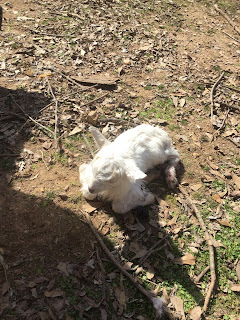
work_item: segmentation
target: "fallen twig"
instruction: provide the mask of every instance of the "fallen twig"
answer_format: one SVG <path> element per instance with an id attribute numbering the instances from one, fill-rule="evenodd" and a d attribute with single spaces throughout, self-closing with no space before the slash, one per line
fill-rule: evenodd
<path id="1" fill-rule="evenodd" d="M 222 129 L 225 125 L 226 120 L 228 116 L 230 109 L 228 109 L 224 118 L 220 127 L 215 131 L 213 135 L 212 140 L 213 141 L 215 137 Z"/>
<path id="2" fill-rule="evenodd" d="M 222 32 L 235 41 L 239 43 L 240 43 L 240 40 L 239 40 L 228 33 L 222 30 Z"/>
<path id="3" fill-rule="evenodd" d="M 214 101 L 213 96 L 216 88 L 219 83 L 223 77 L 224 76 L 224 72 L 222 72 L 222 73 L 213 86 L 211 90 L 210 96 L 211 104 L 211 124 L 213 121 L 213 117 L 214 105 Z"/>
<path id="4" fill-rule="evenodd" d="M 57 145 L 58 143 L 57 139 L 58 125 L 58 102 L 54 94 L 50 83 L 48 79 L 47 78 L 47 82 L 48 84 L 49 90 L 52 96 L 55 103 L 55 122 L 54 135 L 54 139 Z"/>
<path id="5" fill-rule="evenodd" d="M 21 154 L 11 154 L 7 153 L 9 154 L 0 154 L 0 157 L 21 157 Z"/>
<path id="6" fill-rule="evenodd" d="M 102 298 L 100 302 L 100 304 L 102 303 L 106 303 L 106 293 L 105 272 L 104 268 L 100 255 L 98 247 L 97 246 L 96 251 L 98 261 L 102 274 Z"/>
<path id="7" fill-rule="evenodd" d="M 214 5 L 215 10 L 221 14 L 229 23 L 238 34 L 240 34 L 240 30 L 235 24 L 229 16 L 217 6 L 217 4 Z"/>
<path id="8" fill-rule="evenodd" d="M 36 124 L 40 127 L 48 132 L 50 132 L 54 137 L 54 132 L 40 123 L 34 119 L 29 115 L 27 114 L 23 108 L 19 105 L 11 94 L 10 95 L 13 101 L 19 108 L 28 118 L 30 120 Z"/>
<path id="9" fill-rule="evenodd" d="M 93 225 L 90 217 L 88 213 L 87 212 L 83 212 L 81 211 L 84 216 L 85 216 L 88 223 L 91 229 L 102 248 L 109 259 L 119 270 L 119 271 L 131 281 L 138 290 L 150 300 L 157 312 L 159 317 L 163 316 L 164 311 L 165 307 L 164 309 L 165 300 L 161 298 L 159 298 L 142 287 L 133 276 L 124 269 L 115 259 L 111 253 L 108 249 L 99 235 L 96 231 Z"/>
<path id="10" fill-rule="evenodd" d="M 144 263 L 142 262 L 145 262 L 150 256 L 150 255 L 154 253 L 155 251 L 154 249 L 163 242 L 164 242 L 164 241 L 168 236 L 169 235 L 165 235 L 162 239 L 158 240 L 149 250 L 147 254 L 140 259 L 138 263 L 140 265 Z M 162 248 L 164 246 L 161 246 L 161 250 Z"/>
<path id="11" fill-rule="evenodd" d="M 208 266 L 195 278 L 195 282 L 198 283 L 199 283 L 199 282 L 204 275 L 210 270 L 210 266 Z"/>
<path id="12" fill-rule="evenodd" d="M 204 313 L 207 311 L 208 305 L 215 285 L 216 281 L 215 261 L 214 258 L 214 247 L 212 243 L 212 238 L 210 234 L 208 232 L 205 224 L 199 211 L 196 206 L 192 201 L 185 189 L 183 187 L 179 186 L 180 191 L 184 194 L 186 198 L 188 203 L 194 212 L 198 220 L 203 231 L 206 242 L 208 243 L 209 249 L 210 268 L 211 274 L 211 280 L 210 285 L 205 298 L 203 309 L 202 309 Z"/>
<path id="13" fill-rule="evenodd" d="M 96 102 L 97 101 L 103 98 L 109 94 L 108 92 L 104 94 L 97 98 L 86 103 L 82 105 L 80 105 L 81 108 L 89 105 Z"/>

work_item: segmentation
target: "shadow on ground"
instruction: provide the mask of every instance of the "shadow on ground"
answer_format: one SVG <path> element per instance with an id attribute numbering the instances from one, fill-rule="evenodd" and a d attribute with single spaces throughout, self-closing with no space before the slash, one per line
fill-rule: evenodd
<path id="1" fill-rule="evenodd" d="M 103 253 L 97 259 L 95 239 L 88 225 L 72 210 L 56 204 L 52 199 L 44 197 L 37 197 L 32 194 L 27 194 L 13 187 L 15 181 L 11 181 L 11 177 L 18 171 L 17 161 L 21 161 L 21 152 L 25 144 L 33 135 L 31 131 L 32 125 L 28 115 L 38 121 L 42 109 L 51 102 L 44 96 L 38 93 L 29 93 L 22 90 L 10 90 L 0 87 L 0 100 L 1 106 L 0 123 L 1 127 L 0 134 L 1 143 L 0 154 L 0 253 L 2 258 L 2 268 L 0 268 L 1 297 L 0 302 L 0 315 L 2 319 L 104 319 L 104 311 L 113 319 L 125 319 L 121 312 L 121 305 L 116 300 L 116 283 L 113 278 L 119 273 L 105 257 Z M 199 290 L 189 277 L 186 268 L 175 265 L 167 258 L 162 250 L 151 258 L 158 282 L 167 281 L 171 287 L 177 284 L 185 288 L 194 299 L 199 304 L 203 298 Z M 123 244 L 121 252 L 124 257 L 131 260 L 132 256 L 128 249 L 130 241 L 144 241 L 144 245 L 149 249 L 158 238 L 156 234 L 160 231 L 164 234 L 164 227 L 160 230 L 150 225 L 148 215 L 135 212 L 139 220 L 145 227 L 145 233 L 133 232 L 126 227 L 123 216 L 115 216 L 107 206 L 103 210 L 110 220 L 113 215 L 116 223 L 127 239 L 127 243 Z M 121 282 L 132 297 L 128 305 L 128 319 L 136 319 L 137 315 L 141 315 L 141 307 L 146 313 L 148 308 L 153 309 L 140 293 L 132 294 L 133 286 L 122 279 Z M 180 252 L 169 235 L 169 245 L 176 256 L 181 256 Z M 15 175 L 18 182 L 25 178 L 20 175 Z M 101 260 L 104 264 L 104 274 L 100 267 Z M 77 170 L 73 169 L 73 175 L 77 175 Z M 147 284 L 147 288 L 151 290 L 152 286 Z M 109 239 L 105 236 L 106 244 Z M 117 249 L 111 244 L 113 250 Z M 112 279 L 109 274 L 113 275 Z"/>

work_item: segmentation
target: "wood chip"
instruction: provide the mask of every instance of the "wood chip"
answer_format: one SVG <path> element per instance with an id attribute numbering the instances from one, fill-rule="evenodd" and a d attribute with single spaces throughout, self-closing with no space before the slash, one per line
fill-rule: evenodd
<path id="1" fill-rule="evenodd" d="M 119 78 L 107 76 L 108 75 L 95 75 L 91 76 L 74 76 L 70 77 L 76 81 L 83 83 L 95 84 L 106 85 L 116 85 L 116 84 L 119 79 Z"/>

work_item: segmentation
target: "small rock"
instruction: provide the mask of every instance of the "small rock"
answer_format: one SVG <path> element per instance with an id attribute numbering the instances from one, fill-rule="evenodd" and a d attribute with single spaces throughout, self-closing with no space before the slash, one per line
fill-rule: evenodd
<path id="1" fill-rule="evenodd" d="M 131 60 L 128 58 L 124 58 L 123 61 L 124 64 L 127 65 L 131 65 Z"/>
<path id="2" fill-rule="evenodd" d="M 96 110 L 94 111 L 90 111 L 87 117 L 88 124 L 89 123 L 93 125 L 96 125 L 98 121 L 98 115 Z"/>
<path id="3" fill-rule="evenodd" d="M 62 193 L 60 195 L 59 193 L 59 198 L 60 196 L 61 200 L 65 201 L 69 198 L 68 197 L 66 194 Z"/>
<path id="4" fill-rule="evenodd" d="M 64 190 L 66 193 L 69 189 L 70 188 L 68 184 L 64 189 Z"/>

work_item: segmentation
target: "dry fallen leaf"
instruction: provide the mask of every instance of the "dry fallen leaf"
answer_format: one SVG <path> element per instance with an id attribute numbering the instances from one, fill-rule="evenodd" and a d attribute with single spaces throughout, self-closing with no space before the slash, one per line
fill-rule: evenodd
<path id="1" fill-rule="evenodd" d="M 176 296 L 173 296 L 170 298 L 171 302 L 175 308 L 178 314 L 179 313 L 181 315 L 181 319 L 186 319 L 185 316 L 183 304 L 183 300 L 180 298 Z"/>
<path id="2" fill-rule="evenodd" d="M 221 204 L 222 202 L 222 200 L 218 194 L 213 194 L 212 197 L 215 201 Z"/>
<path id="3" fill-rule="evenodd" d="M 98 122 L 98 114 L 96 110 L 94 111 L 90 111 L 87 116 L 87 122 L 95 126 Z"/>
<path id="4" fill-rule="evenodd" d="M 82 203 L 81 209 L 86 212 L 89 213 L 90 213 L 99 208 L 103 206 L 105 204 L 102 202 L 97 202 L 91 201 L 93 202 L 87 202 L 83 204 Z"/>
<path id="5" fill-rule="evenodd" d="M 231 288 L 230 289 L 235 292 L 240 292 L 240 284 L 232 284 Z"/>
<path id="6" fill-rule="evenodd" d="M 64 292 L 60 290 L 56 289 L 49 291 L 45 291 L 44 293 L 45 297 L 52 298 L 62 296 L 64 295 Z"/>
<path id="7" fill-rule="evenodd" d="M 201 320 L 202 311 L 200 306 L 197 306 L 191 310 L 190 313 L 190 319 L 193 320 Z"/>
<path id="8" fill-rule="evenodd" d="M 230 222 L 229 221 L 225 219 L 222 219 L 218 221 L 219 223 L 220 224 L 224 226 L 232 227 L 230 225 Z"/>
<path id="9" fill-rule="evenodd" d="M 174 106 L 177 107 L 178 105 L 178 98 L 174 96 L 173 95 L 172 99 Z"/>
<path id="10" fill-rule="evenodd" d="M 193 265 L 195 264 L 196 257 L 190 253 L 186 254 L 186 255 L 179 258 L 175 258 L 173 261 L 175 264 L 184 265 L 184 264 Z"/>
<path id="11" fill-rule="evenodd" d="M 82 130 L 83 129 L 78 126 L 77 126 L 69 133 L 69 137 L 70 136 L 80 133 Z"/>
<path id="12" fill-rule="evenodd" d="M 69 263 L 60 262 L 57 267 L 57 269 L 67 276 L 69 276 L 69 274 L 67 270 L 67 264 Z"/>
<path id="13" fill-rule="evenodd" d="M 198 183 L 196 184 L 191 184 L 190 187 L 193 191 L 197 191 L 204 185 L 202 183 Z"/>
<path id="14" fill-rule="evenodd" d="M 116 289 L 115 287 L 115 295 L 120 305 L 124 307 L 126 306 L 127 297 L 126 296 L 125 291 L 124 291 L 121 289 L 117 287 Z"/>
<path id="15" fill-rule="evenodd" d="M 127 261 L 129 262 L 126 262 L 123 266 L 124 269 L 127 270 L 131 270 L 131 268 L 133 264 L 134 263 Z"/>
<path id="16" fill-rule="evenodd" d="M 240 188 L 240 177 L 239 177 L 235 174 L 233 172 L 232 177 L 233 181 L 237 187 L 239 190 Z"/>

